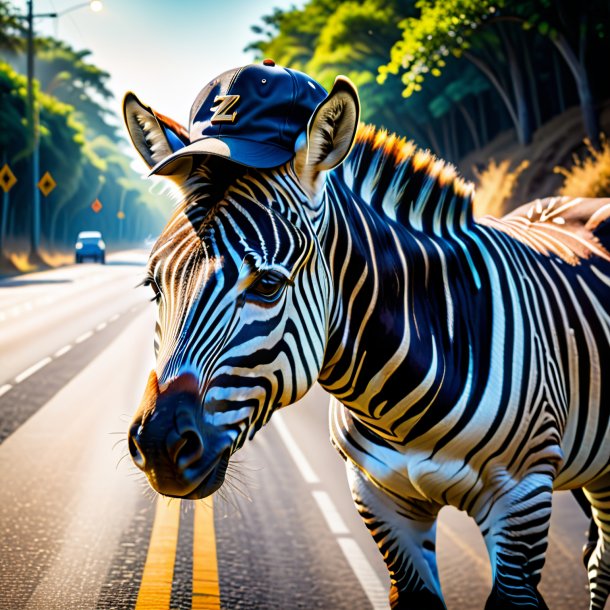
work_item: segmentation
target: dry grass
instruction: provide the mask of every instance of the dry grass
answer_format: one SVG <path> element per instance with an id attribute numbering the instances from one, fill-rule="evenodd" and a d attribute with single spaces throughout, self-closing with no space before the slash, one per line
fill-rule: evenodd
<path id="1" fill-rule="evenodd" d="M 74 263 L 74 255 L 63 252 L 51 252 L 41 249 L 40 254 L 45 264 L 49 267 L 57 267 Z M 28 253 L 23 251 L 19 252 L 13 252 L 8 255 L 10 261 L 19 273 L 26 273 L 35 271 L 39 268 L 31 263 L 30 264 Z"/>
<path id="2" fill-rule="evenodd" d="M 507 204 L 514 190 L 520 175 L 529 165 L 528 160 L 522 161 L 514 170 L 510 169 L 511 161 L 507 160 L 497 163 L 492 159 L 484 170 L 480 171 L 473 169 L 477 182 L 473 203 L 474 218 L 479 218 L 485 215 L 491 215 L 497 217 L 503 216 L 507 211 Z"/>
<path id="3" fill-rule="evenodd" d="M 48 252 L 42 249 L 41 256 L 46 264 L 52 267 L 57 267 L 75 263 L 74 262 L 74 253 L 58 252 Z"/>
<path id="4" fill-rule="evenodd" d="M 574 163 L 571 168 L 555 167 L 554 172 L 564 176 L 564 182 L 559 192 L 561 196 L 584 197 L 610 197 L 610 144 L 607 138 L 602 133 L 600 150 L 594 149 L 588 139 L 584 141 L 589 154 L 583 159 L 579 159 L 575 154 L 573 158 Z"/>
<path id="5" fill-rule="evenodd" d="M 24 273 L 35 271 L 37 267 L 29 262 L 28 258 L 28 254 L 23 252 L 17 253 L 11 253 L 8 255 L 11 262 L 19 272 Z"/>

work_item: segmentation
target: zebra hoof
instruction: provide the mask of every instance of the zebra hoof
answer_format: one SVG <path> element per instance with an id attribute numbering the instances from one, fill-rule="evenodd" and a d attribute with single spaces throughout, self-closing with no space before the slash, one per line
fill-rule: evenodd
<path id="1" fill-rule="evenodd" d="M 492 592 L 485 605 L 485 610 L 550 610 L 539 591 L 535 588 L 531 589 L 528 585 L 527 587 L 536 599 L 536 601 L 531 600 L 531 603 L 525 603 L 517 597 L 517 601 L 498 594 L 495 585 Z"/>
<path id="2" fill-rule="evenodd" d="M 446 610 L 446 606 L 443 602 L 437 595 L 426 589 L 415 592 L 402 592 L 392 591 L 390 597 L 390 603 L 392 610 Z"/>

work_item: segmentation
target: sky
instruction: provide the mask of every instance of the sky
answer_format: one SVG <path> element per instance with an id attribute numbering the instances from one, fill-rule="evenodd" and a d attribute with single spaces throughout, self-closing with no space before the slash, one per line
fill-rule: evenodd
<path id="1" fill-rule="evenodd" d="M 252 54 L 243 52 L 244 46 L 257 39 L 250 27 L 261 22 L 261 16 L 270 14 L 274 7 L 288 8 L 294 5 L 301 6 L 305 0 L 103 0 L 104 10 L 94 14 L 87 6 L 70 12 L 57 19 L 38 19 L 36 27 L 38 33 L 59 37 L 78 49 L 88 49 L 92 51 L 91 61 L 111 74 L 110 88 L 116 96 L 112 103 L 116 114 L 120 113 L 122 100 L 126 91 L 131 90 L 145 103 L 186 126 L 191 105 L 200 89 L 213 78 L 226 70 L 249 63 L 253 60 Z M 82 4 L 84 0 L 34 0 L 34 13 L 61 12 L 75 5 Z M 26 0 L 13 0 L 14 6 L 25 12 Z"/>

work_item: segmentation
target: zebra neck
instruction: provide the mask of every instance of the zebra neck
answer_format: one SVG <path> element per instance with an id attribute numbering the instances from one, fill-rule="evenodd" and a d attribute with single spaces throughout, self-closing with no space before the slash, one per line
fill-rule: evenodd
<path id="1" fill-rule="evenodd" d="M 422 415 L 430 400 L 430 394 L 442 391 L 453 371 L 447 371 L 443 361 L 447 349 L 461 349 L 458 335 L 462 326 L 453 322 L 456 318 L 451 299 L 447 297 L 447 278 L 454 273 L 455 260 L 450 253 L 441 251 L 435 241 L 422 234 L 415 235 L 402 226 L 389 222 L 337 179 L 329 179 L 327 187 L 328 224 L 323 242 L 331 275 L 332 297 L 329 319 L 329 334 L 323 367 L 319 377 L 320 384 L 374 428 L 394 407 Z M 461 346 L 467 350 L 467 341 Z"/>
<path id="2" fill-rule="evenodd" d="M 427 151 L 418 150 L 413 143 L 368 126 L 362 126 L 359 131 L 355 145 L 347 160 L 335 172 L 350 190 L 374 209 L 380 215 L 414 230 L 447 238 L 470 229 L 473 225 L 472 204 L 473 185 L 459 177 L 454 167 L 435 157 Z"/>

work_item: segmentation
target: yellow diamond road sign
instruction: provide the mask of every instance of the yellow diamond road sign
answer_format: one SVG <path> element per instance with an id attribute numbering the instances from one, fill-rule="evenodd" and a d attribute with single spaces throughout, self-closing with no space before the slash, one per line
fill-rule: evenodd
<path id="1" fill-rule="evenodd" d="M 57 185 L 50 173 L 47 171 L 42 177 L 38 183 L 38 187 L 43 195 L 46 197 L 54 190 Z"/>
<path id="2" fill-rule="evenodd" d="M 5 192 L 9 192 L 14 185 L 17 181 L 15 176 L 8 165 L 9 164 L 5 164 L 0 171 L 0 186 Z"/>
<path id="3" fill-rule="evenodd" d="M 91 209 L 96 213 L 99 213 L 101 210 L 103 206 L 99 200 L 100 199 L 96 199 L 91 205 Z"/>

